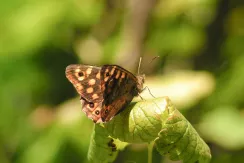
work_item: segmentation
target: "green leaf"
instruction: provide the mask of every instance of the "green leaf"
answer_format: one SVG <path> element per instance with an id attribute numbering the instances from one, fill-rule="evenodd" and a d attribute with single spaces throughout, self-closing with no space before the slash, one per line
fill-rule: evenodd
<path id="1" fill-rule="evenodd" d="M 166 113 L 168 112 L 165 123 L 163 125 L 158 137 L 155 139 L 155 143 L 158 151 L 163 155 L 168 155 L 171 160 L 183 160 L 183 162 L 191 163 L 192 162 L 193 163 L 197 161 L 200 163 L 205 163 L 210 161 L 211 157 L 210 149 L 209 148 L 206 144 L 201 138 L 196 131 L 192 126 L 178 110 L 171 104 L 169 104 Z"/>
<path id="2" fill-rule="evenodd" d="M 105 162 L 110 162 L 114 160 L 117 154 L 112 152 L 108 145 L 111 140 L 111 137 L 119 142 L 118 145 L 122 142 L 133 143 L 148 143 L 154 141 L 158 152 L 162 155 L 167 155 L 172 160 L 183 160 L 183 162 L 194 162 L 198 161 L 201 163 L 209 162 L 211 156 L 209 148 L 191 125 L 177 109 L 173 105 L 168 97 L 162 97 L 164 98 L 159 98 L 148 101 L 143 101 L 135 103 L 131 103 L 128 107 L 111 121 L 102 125 L 96 125 L 92 136 L 88 156 L 89 160 L 95 162 L 99 162 L 98 160 Z"/>
<path id="3" fill-rule="evenodd" d="M 127 144 L 128 143 L 120 142 L 119 140 L 115 140 L 109 136 L 107 132 L 103 127 L 98 124 L 94 126 L 94 129 L 91 138 L 88 154 L 88 159 L 90 162 L 99 163 L 112 162 L 115 160 L 119 150 L 123 149 Z"/>
<path id="4" fill-rule="evenodd" d="M 111 121 L 110 122 L 105 124 L 105 128 L 107 129 L 109 133 L 112 137 L 117 138 L 122 141 L 133 143 L 137 143 L 150 142 L 154 140 L 157 136 L 162 127 L 162 122 L 164 118 L 162 116 L 167 106 L 167 101 L 161 98 L 157 99 L 155 99 L 151 101 L 144 101 L 135 103 L 131 103 L 125 110 L 118 115 Z"/>

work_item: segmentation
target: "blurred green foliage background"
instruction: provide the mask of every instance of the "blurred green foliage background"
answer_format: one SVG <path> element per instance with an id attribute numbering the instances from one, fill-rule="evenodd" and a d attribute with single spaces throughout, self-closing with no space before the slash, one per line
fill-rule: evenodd
<path id="1" fill-rule="evenodd" d="M 212 152 L 212 163 L 244 162 L 244 31 L 244 0 L 157 0 L 88 0 L 45 0 L 41 1 L 31 0 L 11 0 L 0 2 L 0 163 L 68 163 L 87 162 L 87 153 L 93 124 L 81 111 L 78 96 L 73 87 L 65 77 L 64 71 L 66 66 L 73 63 L 78 63 L 94 65 L 111 64 L 118 64 L 135 73 L 138 66 L 139 57 L 143 56 L 142 69 L 147 75 L 146 84 L 155 96 L 169 96 L 178 108 L 193 125 L 210 147 Z M 126 150 L 120 153 L 116 161 L 117 163 L 128 162 L 146 162 L 146 145 L 130 145 Z M 167 163 L 171 161 L 153 151 L 153 162 Z M 155 56 L 161 56 L 152 63 L 148 62 Z M 144 98 L 151 98 L 146 90 Z"/>

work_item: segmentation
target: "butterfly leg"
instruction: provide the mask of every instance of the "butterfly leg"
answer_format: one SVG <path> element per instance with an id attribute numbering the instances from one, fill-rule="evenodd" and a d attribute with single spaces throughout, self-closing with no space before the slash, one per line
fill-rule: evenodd
<path id="1" fill-rule="evenodd" d="M 143 92 L 145 89 L 149 89 L 148 90 L 150 94 L 153 98 L 156 98 L 151 92 L 149 88 L 147 87 L 149 86 L 147 86 L 143 88 Z"/>
<path id="2" fill-rule="evenodd" d="M 139 94 L 141 93 L 138 93 L 138 95 L 141 99 L 142 100 L 144 101 L 143 97 Z"/>

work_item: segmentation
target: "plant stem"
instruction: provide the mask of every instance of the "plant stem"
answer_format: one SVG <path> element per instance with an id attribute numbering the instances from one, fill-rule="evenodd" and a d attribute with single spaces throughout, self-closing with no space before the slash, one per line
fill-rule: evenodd
<path id="1" fill-rule="evenodd" d="M 148 146 L 148 163 L 152 163 L 152 155 L 154 143 L 154 141 L 153 141 L 149 143 Z"/>

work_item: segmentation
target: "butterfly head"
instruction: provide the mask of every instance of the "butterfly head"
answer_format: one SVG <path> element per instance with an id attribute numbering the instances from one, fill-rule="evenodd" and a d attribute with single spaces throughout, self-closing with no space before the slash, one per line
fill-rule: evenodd
<path id="1" fill-rule="evenodd" d="M 136 76 L 137 80 L 137 85 L 138 93 L 141 93 L 143 89 L 143 85 L 145 81 L 145 74 L 141 74 Z"/>

